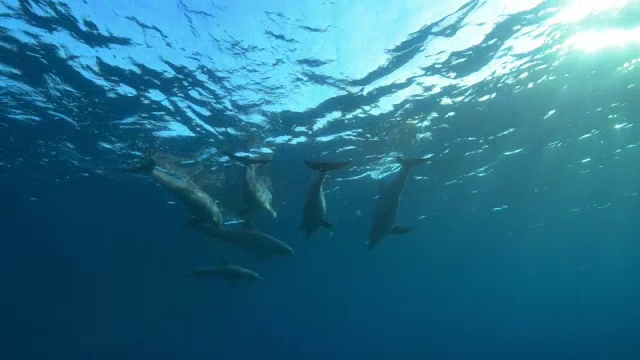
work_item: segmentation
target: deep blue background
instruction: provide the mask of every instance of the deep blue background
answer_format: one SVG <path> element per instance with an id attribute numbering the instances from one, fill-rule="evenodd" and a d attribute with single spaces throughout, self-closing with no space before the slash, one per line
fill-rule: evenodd
<path id="1" fill-rule="evenodd" d="M 166 205 L 170 197 L 146 178 L 90 176 L 70 183 L 56 184 L 21 174 L 10 174 L 1 182 L 3 204 L 2 279 L 2 319 L 8 335 L 1 338 L 5 359 L 55 358 L 259 358 L 264 356 L 286 358 L 346 358 L 354 356 L 385 360 L 399 356 L 413 358 L 633 358 L 639 351 L 640 292 L 636 284 L 638 243 L 624 213 L 576 216 L 555 221 L 551 217 L 541 229 L 509 234 L 508 217 L 468 216 L 450 208 L 446 217 L 435 216 L 429 232 L 423 229 L 367 255 L 363 238 L 366 222 L 364 217 L 347 224 L 350 214 L 333 206 L 331 217 L 336 223 L 335 236 L 322 233 L 308 242 L 294 230 L 296 211 L 282 212 L 277 226 L 262 218 L 263 227 L 294 245 L 298 254 L 294 259 L 243 260 L 264 275 L 264 282 L 245 287 L 231 287 L 215 282 L 185 280 L 176 276 L 182 270 L 216 261 L 224 252 L 199 234 L 182 228 L 183 211 L 176 205 Z M 416 191 L 407 188 L 406 205 Z"/>

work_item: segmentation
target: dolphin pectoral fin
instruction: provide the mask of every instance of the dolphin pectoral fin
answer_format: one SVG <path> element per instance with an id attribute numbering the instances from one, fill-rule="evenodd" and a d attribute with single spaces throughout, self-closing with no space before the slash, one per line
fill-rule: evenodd
<path id="1" fill-rule="evenodd" d="M 397 226 L 393 226 L 390 230 L 389 232 L 390 234 L 399 235 L 404 234 L 410 231 L 410 228 L 406 227 Z"/>
<path id="2" fill-rule="evenodd" d="M 321 222 L 321 226 L 325 227 L 323 228 L 327 228 L 329 229 L 333 228 L 333 225 L 329 223 L 325 220 L 323 219 Z"/>

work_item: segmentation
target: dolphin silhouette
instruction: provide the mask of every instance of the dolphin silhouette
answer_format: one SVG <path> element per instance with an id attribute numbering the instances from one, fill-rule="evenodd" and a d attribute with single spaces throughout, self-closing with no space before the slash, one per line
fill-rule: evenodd
<path id="1" fill-rule="evenodd" d="M 407 178 L 410 171 L 414 166 L 425 163 L 429 160 L 424 158 L 409 159 L 398 157 L 395 159 L 401 164 L 401 168 L 386 186 L 381 184 L 378 200 L 374 209 L 371 223 L 369 233 L 368 247 L 370 251 L 389 234 L 404 234 L 411 229 L 404 227 L 396 226 L 395 222 L 399 206 L 400 196 L 402 192 Z"/>
<path id="2" fill-rule="evenodd" d="M 159 184 L 170 192 L 185 206 L 195 219 L 199 221 L 206 222 L 217 226 L 221 224 L 222 220 L 222 214 L 216 202 L 212 198 L 193 182 L 187 179 L 180 179 L 172 176 L 167 173 L 160 170 L 156 167 L 156 163 L 154 159 L 150 157 L 138 167 L 127 170 L 132 173 L 151 175 Z"/>
<path id="3" fill-rule="evenodd" d="M 307 190 L 303 210 L 303 218 L 299 229 L 305 232 L 307 238 L 310 238 L 317 230 L 321 226 L 327 228 L 332 228 L 332 224 L 328 223 L 325 218 L 326 210 L 326 204 L 323 187 L 326 172 L 343 168 L 350 164 L 351 160 L 339 162 L 317 162 L 305 160 L 306 166 L 319 172 L 313 179 Z"/>

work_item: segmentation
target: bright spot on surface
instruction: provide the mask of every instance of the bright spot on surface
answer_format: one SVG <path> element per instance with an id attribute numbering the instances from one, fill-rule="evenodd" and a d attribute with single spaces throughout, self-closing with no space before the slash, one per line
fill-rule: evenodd
<path id="1" fill-rule="evenodd" d="M 610 12 L 617 11 L 625 7 L 625 5 L 630 1 L 626 0 L 571 0 L 566 7 L 563 8 L 559 13 L 557 17 L 558 21 L 562 23 L 576 22 L 581 20 L 588 16 L 604 12 Z"/>
<path id="2" fill-rule="evenodd" d="M 153 134 L 160 137 L 165 137 L 188 136 L 195 136 L 195 134 L 190 131 L 186 126 L 180 123 L 173 121 L 175 122 L 170 122 L 167 126 L 168 130 L 157 131 Z"/>
<path id="3" fill-rule="evenodd" d="M 591 158 L 586 158 L 581 161 L 583 163 L 585 163 L 591 161 Z"/>
<path id="4" fill-rule="evenodd" d="M 607 47 L 617 47 L 621 48 L 631 43 L 640 43 L 640 28 L 628 30 L 621 30 L 613 29 L 598 31 L 589 31 L 581 32 L 571 37 L 565 44 L 566 47 L 574 48 L 590 52 L 594 52 Z"/>

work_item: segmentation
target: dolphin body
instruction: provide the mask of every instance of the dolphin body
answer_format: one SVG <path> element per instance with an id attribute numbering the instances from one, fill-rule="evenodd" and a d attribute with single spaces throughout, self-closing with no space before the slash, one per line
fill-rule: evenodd
<path id="1" fill-rule="evenodd" d="M 368 247 L 370 251 L 389 234 L 403 234 L 409 231 L 409 228 L 396 226 L 395 222 L 398 211 L 400 197 L 410 170 L 415 166 L 426 162 L 428 159 L 421 158 L 413 159 L 407 159 L 400 157 L 395 158 L 402 166 L 395 176 L 385 185 L 381 184 L 379 196 L 373 213 L 371 225 L 370 224 Z"/>
<path id="2" fill-rule="evenodd" d="M 145 163 L 136 168 L 129 170 L 131 172 L 141 174 L 149 174 L 162 186 L 174 195 L 187 209 L 192 215 L 195 220 L 208 223 L 218 226 L 222 223 L 222 214 L 216 202 L 206 193 L 190 180 L 179 179 L 159 170 L 156 166 L 155 160 L 149 158 Z"/>
<path id="3" fill-rule="evenodd" d="M 222 213 L 216 202 L 205 192 L 192 181 L 174 177 L 165 172 L 157 169 L 155 160 L 149 158 L 145 163 L 128 171 L 139 174 L 149 174 L 163 187 L 175 196 L 177 200 L 181 202 L 193 216 L 194 219 L 219 226 L 222 222 Z"/>
<path id="4" fill-rule="evenodd" d="M 309 238 L 316 232 L 319 227 L 332 228 L 332 224 L 328 223 L 325 218 L 326 212 L 326 203 L 323 190 L 323 186 L 325 175 L 328 171 L 340 169 L 345 167 L 350 164 L 351 160 L 339 162 L 316 162 L 305 160 L 306 166 L 319 172 L 313 179 L 306 193 L 303 209 L 303 218 L 299 229 L 305 232 L 307 238 Z"/>
<path id="5" fill-rule="evenodd" d="M 259 259 L 264 259 L 276 256 L 295 256 L 294 250 L 288 245 L 272 236 L 257 230 L 251 227 L 247 226 L 240 228 L 228 228 L 216 226 L 209 223 L 199 222 L 190 224 L 195 227 L 210 237 L 224 243 L 255 253 Z"/>
<path id="6" fill-rule="evenodd" d="M 245 167 L 245 175 L 243 185 L 243 214 L 246 219 L 251 219 L 254 212 L 262 208 L 266 210 L 271 214 L 274 219 L 278 216 L 272 205 L 272 195 L 269 184 L 267 184 L 266 178 L 257 173 L 259 165 L 269 163 L 273 160 L 237 156 L 228 152 L 223 152 L 230 158 L 244 165 Z"/>
<path id="7" fill-rule="evenodd" d="M 253 271 L 237 265 L 233 265 L 230 261 L 225 259 L 220 265 L 212 267 L 202 267 L 183 274 L 185 276 L 197 278 L 217 278 L 231 283 L 232 284 L 237 284 L 241 282 L 252 282 L 264 279 L 259 274 Z"/>

